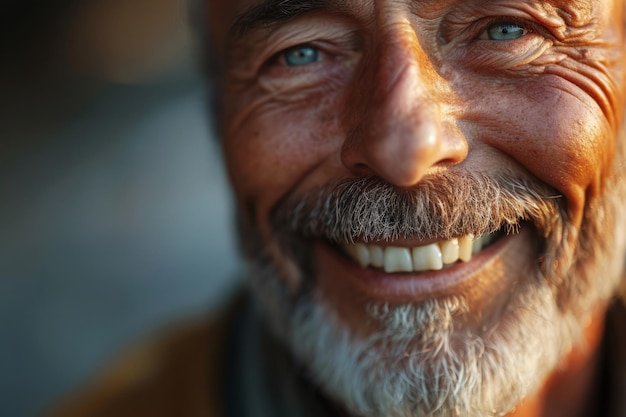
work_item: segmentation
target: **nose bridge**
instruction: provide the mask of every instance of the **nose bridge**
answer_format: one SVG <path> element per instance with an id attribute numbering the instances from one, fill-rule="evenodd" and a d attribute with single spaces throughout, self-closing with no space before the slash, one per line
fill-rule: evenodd
<path id="1" fill-rule="evenodd" d="M 403 22 L 393 29 L 388 29 L 382 33 L 377 44 L 376 60 L 377 64 L 374 68 L 372 98 L 373 103 L 407 106 L 417 104 L 417 98 L 424 99 L 428 92 L 428 84 L 426 78 L 431 75 L 430 65 L 419 43 L 415 32 L 408 23 Z"/>
<path id="2" fill-rule="evenodd" d="M 374 85 L 372 97 L 367 103 L 367 110 L 363 113 L 369 115 L 363 122 L 371 125 L 368 130 L 371 134 L 374 143 L 380 143 L 385 139 L 391 139 L 390 135 L 397 137 L 398 132 L 408 134 L 422 122 L 426 122 L 426 116 L 431 113 L 430 121 L 435 122 L 436 108 L 436 102 L 428 97 L 428 82 L 424 76 L 423 71 L 412 57 L 405 56 L 395 59 L 387 54 L 380 59 L 384 61 L 380 66 L 385 68 L 378 71 L 374 78 Z"/>
<path id="3" fill-rule="evenodd" d="M 358 89 L 363 92 L 357 105 L 356 126 L 348 135 L 342 149 L 342 162 L 353 172 L 360 175 L 376 175 L 397 186 L 408 187 L 417 183 L 435 165 L 461 162 L 467 153 L 467 145 L 457 137 L 453 142 L 448 135 L 456 130 L 446 128 L 443 111 L 445 96 L 440 93 L 442 80 L 433 68 L 427 55 L 419 42 L 415 31 L 408 22 L 402 22 L 381 31 L 377 38 L 372 59 L 367 63 Z"/>

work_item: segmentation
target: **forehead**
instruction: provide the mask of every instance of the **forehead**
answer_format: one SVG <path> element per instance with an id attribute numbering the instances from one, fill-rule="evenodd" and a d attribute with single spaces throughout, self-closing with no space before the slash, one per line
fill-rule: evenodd
<path id="1" fill-rule="evenodd" d="M 626 4 L 626 0 L 204 0 L 208 1 L 209 17 L 209 32 L 218 49 L 223 46 L 231 34 L 249 28 L 283 23 L 311 11 L 359 15 L 367 20 L 386 4 L 404 5 L 410 10 L 438 9 L 443 12 L 458 6 L 468 6 L 475 9 L 482 8 L 496 10 L 501 6 L 527 7 L 538 12 L 555 13 L 570 21 L 574 26 L 585 25 L 592 21 L 601 22 L 601 26 L 626 27 L 622 13 Z"/>
<path id="2" fill-rule="evenodd" d="M 406 6 L 415 10 L 419 8 L 435 8 L 443 10 L 463 5 L 475 8 L 496 8 L 502 5 L 528 6 L 535 10 L 557 10 L 559 15 L 566 16 L 573 21 L 584 22 L 596 21 L 609 22 L 609 26 L 625 26 L 622 17 L 623 9 L 626 5 L 626 0 L 204 0 L 208 2 L 209 20 L 209 33 L 218 49 L 225 45 L 229 35 L 242 29 L 283 23 L 301 15 L 314 11 L 321 12 L 370 15 L 386 3 L 406 4 Z"/>
<path id="3" fill-rule="evenodd" d="M 238 17 L 250 12 L 264 11 L 277 17 L 281 15 L 290 16 L 294 11 L 303 12 L 324 9 L 361 10 L 369 5 L 373 5 L 398 0 L 211 0 L 209 6 L 214 17 L 231 22 L 236 21 Z M 590 13 L 599 8 L 611 8 L 607 6 L 621 3 L 626 5 L 626 0 L 510 0 L 508 3 L 543 5 L 561 9 L 565 11 L 575 10 L 579 13 Z M 435 4 L 441 7 L 452 6 L 456 4 L 469 4 L 489 6 L 494 3 L 503 3 L 499 0 L 400 0 L 403 2 L 417 6 L 421 4 L 425 6 Z"/>

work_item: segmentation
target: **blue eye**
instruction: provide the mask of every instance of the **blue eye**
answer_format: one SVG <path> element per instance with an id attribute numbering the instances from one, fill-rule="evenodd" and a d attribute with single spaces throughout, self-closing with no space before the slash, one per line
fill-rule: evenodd
<path id="1" fill-rule="evenodd" d="M 316 48 L 309 46 L 304 46 L 300 45 L 286 50 L 283 54 L 286 64 L 290 66 L 301 66 L 311 64 L 319 61 L 320 57 L 320 51 Z"/>
<path id="2" fill-rule="evenodd" d="M 527 34 L 527 29 L 522 26 L 512 23 L 498 23 L 488 27 L 487 30 L 488 39 L 498 41 L 503 41 L 517 39 Z"/>

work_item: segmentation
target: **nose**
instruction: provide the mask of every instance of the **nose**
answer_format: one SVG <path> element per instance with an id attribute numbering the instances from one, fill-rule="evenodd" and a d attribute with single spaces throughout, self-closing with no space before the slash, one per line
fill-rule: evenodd
<path id="1" fill-rule="evenodd" d="M 398 35 L 377 54 L 376 65 L 369 70 L 365 70 L 356 88 L 362 92 L 356 100 L 355 113 L 352 118 L 354 124 L 342 146 L 341 153 L 342 163 L 354 174 L 360 176 L 375 175 L 398 187 L 412 187 L 436 167 L 444 167 L 460 163 L 467 156 L 468 148 L 466 141 L 445 109 L 450 107 L 450 94 L 445 92 L 446 82 L 432 67 L 412 31 L 412 35 Z"/>

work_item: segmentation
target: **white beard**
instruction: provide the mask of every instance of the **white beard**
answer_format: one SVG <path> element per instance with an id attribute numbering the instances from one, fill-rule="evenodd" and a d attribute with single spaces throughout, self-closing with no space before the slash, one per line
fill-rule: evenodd
<path id="1" fill-rule="evenodd" d="M 392 308 L 378 307 L 373 315 L 384 324 L 384 330 L 363 338 L 355 338 L 323 303 L 299 304 L 291 321 L 290 345 L 297 358 L 308 364 L 319 385 L 330 395 L 338 400 L 353 414 L 365 417 L 478 416 L 504 415 L 536 389 L 578 337 L 580 327 L 577 318 L 558 313 L 549 287 L 541 287 L 516 298 L 498 323 L 488 334 L 477 335 L 463 329 L 454 329 L 455 318 L 463 308 L 457 299 L 432 300 L 418 305 L 404 305 Z"/>
<path id="2" fill-rule="evenodd" d="M 573 229 L 566 225 L 562 238 L 548 243 L 546 258 L 559 260 L 561 266 L 568 265 L 564 273 L 538 268 L 535 275 L 520 279 L 511 299 L 496 323 L 478 331 L 454 327 L 468 310 L 469 299 L 448 298 L 398 306 L 372 303 L 363 317 L 379 321 L 381 330 L 365 337 L 357 337 L 336 315 L 314 288 L 296 297 L 289 293 L 267 255 L 248 252 L 251 282 L 268 315 L 269 321 L 278 335 L 290 348 L 297 360 L 307 367 L 315 381 L 328 396 L 344 406 L 349 413 L 364 417 L 389 417 L 500 416 L 509 413 L 525 398 L 538 390 L 547 376 L 557 368 L 561 359 L 579 342 L 584 325 L 595 308 L 608 302 L 620 284 L 626 243 L 621 206 L 626 199 L 625 185 L 617 181 L 605 189 L 604 197 L 589 214 L 577 241 L 571 245 L 566 238 Z"/>

